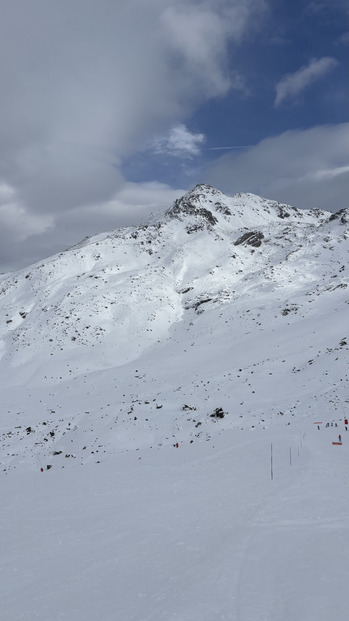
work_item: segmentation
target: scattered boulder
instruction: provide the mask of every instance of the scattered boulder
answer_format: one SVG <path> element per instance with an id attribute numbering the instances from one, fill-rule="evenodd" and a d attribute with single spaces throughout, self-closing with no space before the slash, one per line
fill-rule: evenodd
<path id="1" fill-rule="evenodd" d="M 218 201 L 216 202 L 215 203 L 215 209 L 224 215 L 229 216 L 231 215 L 231 212 L 229 208 L 225 205 Z"/>
<path id="2" fill-rule="evenodd" d="M 348 213 L 348 209 L 343 208 L 337 212 L 333 213 L 330 217 L 328 221 L 330 222 L 338 219 L 341 224 L 348 224 L 349 220 Z"/>
<path id="3" fill-rule="evenodd" d="M 210 413 L 210 417 L 215 418 L 224 418 L 225 414 L 225 413 L 221 407 L 218 408 L 217 407 L 211 415 Z"/>
<path id="4" fill-rule="evenodd" d="M 283 316 L 287 316 L 288 314 L 292 312 L 296 313 L 298 309 L 298 306 L 294 305 L 293 306 L 284 308 L 281 313 Z"/>
<path id="5" fill-rule="evenodd" d="M 256 231 L 248 231 L 235 241 L 234 245 L 237 246 L 242 244 L 247 245 L 249 245 L 255 247 L 260 247 L 264 238 L 264 234 L 262 232 Z"/>

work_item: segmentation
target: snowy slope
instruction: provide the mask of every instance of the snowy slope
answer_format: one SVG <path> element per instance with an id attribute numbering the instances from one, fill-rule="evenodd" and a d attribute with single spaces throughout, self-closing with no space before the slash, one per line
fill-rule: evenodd
<path id="1" fill-rule="evenodd" d="M 227 197 L 210 186 L 198 186 L 172 206 L 164 217 L 146 226 L 119 230 L 91 238 L 64 252 L 28 269 L 0 277 L 0 363 L 3 410 L 1 420 L 3 468 L 33 463 L 66 465 L 65 454 L 72 454 L 81 463 L 96 459 L 96 446 L 104 458 L 118 450 L 209 439 L 221 429 L 266 426 L 282 412 L 286 425 L 294 415 L 301 416 L 325 407 L 340 415 L 348 399 L 348 212 L 333 214 L 316 210 L 303 211 L 249 194 Z M 224 408 L 225 418 L 210 417 L 217 407 Z"/>
<path id="2" fill-rule="evenodd" d="M 0 382 L 1 390 L 0 445 L 2 501 L 0 507 L 0 614 L 8 621 L 118 621 L 346 621 L 348 608 L 349 550 L 348 440 L 343 418 L 348 415 L 348 267 L 348 210 L 333 214 L 316 210 L 303 211 L 249 194 L 227 197 L 210 186 L 197 186 L 169 209 L 164 216 L 146 226 L 118 230 L 88 239 L 63 253 L 18 272 L 0 276 Z M 342 435 L 342 445 L 333 444 Z"/>
<path id="3" fill-rule="evenodd" d="M 61 470 L 56 468 L 44 473 L 12 471 L 2 480 L 0 582 L 0 605 L 3 618 L 13 621 L 94 621 L 99 618 L 105 621 L 279 621 L 346 621 L 349 603 L 348 588 L 349 569 L 348 556 L 348 446 L 334 447 L 331 443 L 339 429 L 330 428 L 319 430 L 307 419 L 286 427 L 279 423 L 267 430 L 227 432 L 213 442 L 183 444 L 177 449 L 145 450 L 118 455 L 101 464 Z M 270 476 L 270 448 L 273 442 L 274 480 Z"/>

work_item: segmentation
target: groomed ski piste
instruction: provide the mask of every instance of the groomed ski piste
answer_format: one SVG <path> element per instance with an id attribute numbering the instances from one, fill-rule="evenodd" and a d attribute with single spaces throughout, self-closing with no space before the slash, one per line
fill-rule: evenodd
<path id="1" fill-rule="evenodd" d="M 1 468 L 0 612 L 8 621 L 96 621 L 176 621 L 346 621 L 349 607 L 349 483 L 348 431 L 344 428 L 349 406 L 348 375 L 348 212 L 302 211 L 248 194 L 228 198 L 209 186 L 197 186 L 159 219 L 147 225 L 96 236 L 61 254 L 18 272 L 0 276 Z"/>
<path id="2" fill-rule="evenodd" d="M 31 621 L 38 619 L 81 621 L 125 619 L 131 621 L 195 621 L 199 620 L 274 621 L 346 621 L 348 608 L 348 440 L 342 426 L 318 429 L 309 416 L 286 428 L 280 423 L 267 430 L 226 432 L 209 442 L 124 453 L 103 463 L 43 472 L 12 473 L 2 479 L 1 608 L 6 619 Z M 340 430 L 343 440 L 343 446 L 333 446 Z M 273 447 L 273 481 L 271 477 L 271 443 Z"/>

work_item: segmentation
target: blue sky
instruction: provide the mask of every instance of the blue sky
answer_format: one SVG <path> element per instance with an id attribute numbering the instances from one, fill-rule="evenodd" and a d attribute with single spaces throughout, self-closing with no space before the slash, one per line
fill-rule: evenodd
<path id="1" fill-rule="evenodd" d="M 12 0 L 0 0 L 2 12 L 0 27 L 0 79 L 3 90 L 0 117 L 0 272 L 23 266 L 61 250 L 88 235 L 145 221 L 151 212 L 164 210 L 175 199 L 197 183 L 207 182 L 230 194 L 245 190 L 301 207 L 318 207 L 332 211 L 346 206 L 349 183 L 348 68 L 349 33 L 347 3 L 341 0 L 324 1 L 248 0 L 101 0 Z"/>
<path id="2" fill-rule="evenodd" d="M 276 136 L 290 130 L 304 130 L 317 126 L 342 124 L 348 122 L 348 52 L 349 36 L 346 29 L 345 3 L 335 2 L 331 3 L 295 1 L 291 2 L 284 1 L 268 3 L 263 20 L 263 27 L 255 29 L 243 44 L 233 45 L 229 51 L 230 63 L 241 77 L 241 89 L 232 88 L 225 95 L 206 100 L 196 108 L 185 123 L 189 133 L 205 135 L 205 139 L 195 157 L 185 158 L 183 153 L 165 157 L 166 153 L 156 154 L 150 149 L 144 153 L 138 153 L 124 163 L 125 173 L 131 181 L 145 181 L 152 177 L 172 185 L 180 182 L 184 185 L 196 182 L 199 170 L 205 178 L 211 163 L 231 147 L 231 155 L 235 158 L 243 150 L 257 144 L 265 138 Z M 286 75 L 293 76 L 302 69 L 309 67 L 313 61 L 313 66 L 320 66 L 318 74 L 306 77 L 298 92 L 286 94 L 279 105 L 275 105 L 276 87 Z"/>

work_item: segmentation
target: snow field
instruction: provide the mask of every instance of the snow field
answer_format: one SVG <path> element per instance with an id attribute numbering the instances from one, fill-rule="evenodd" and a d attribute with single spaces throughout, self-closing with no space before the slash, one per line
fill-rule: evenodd
<path id="1" fill-rule="evenodd" d="M 82 469 L 54 470 L 21 474 L 14 471 L 2 480 L 1 600 L 5 618 L 15 621 L 51 620 L 90 621 L 123 619 L 127 621 L 195 621 L 199 620 L 242 621 L 345 621 L 347 617 L 349 568 L 347 546 L 348 534 L 348 449 L 346 435 L 339 426 L 318 431 L 311 418 L 305 418 L 291 430 L 276 426 L 266 431 L 226 432 L 211 442 L 124 453 L 98 465 L 92 464 Z M 337 438 L 338 428 L 342 431 L 344 444 L 337 447 L 330 443 Z M 270 471 L 270 448 L 273 443 L 273 482 Z M 291 447 L 292 465 L 288 462 Z"/>

